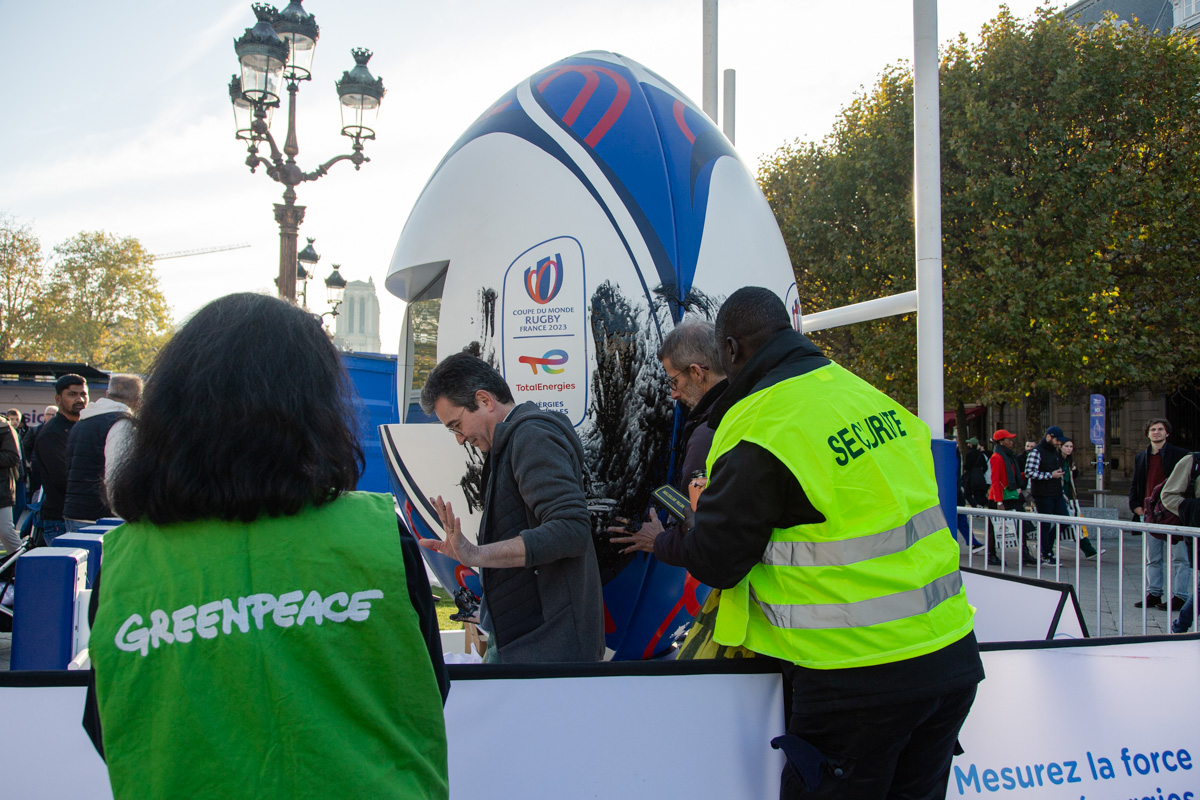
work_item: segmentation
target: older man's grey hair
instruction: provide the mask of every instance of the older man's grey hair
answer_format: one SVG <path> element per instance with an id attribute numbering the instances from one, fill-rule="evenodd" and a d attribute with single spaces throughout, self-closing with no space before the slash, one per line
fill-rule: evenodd
<path id="1" fill-rule="evenodd" d="M 128 374 L 112 374 L 109 379 L 106 396 L 115 401 L 123 403 L 131 407 L 135 407 L 139 404 L 143 388 L 143 381 L 139 376 Z"/>
<path id="2" fill-rule="evenodd" d="M 666 360 L 679 369 L 684 369 L 694 363 L 707 368 L 718 377 L 723 377 L 724 373 L 721 367 L 714 326 L 710 321 L 691 317 L 682 321 L 671 330 L 664 339 L 656 357 L 661 361 Z"/>

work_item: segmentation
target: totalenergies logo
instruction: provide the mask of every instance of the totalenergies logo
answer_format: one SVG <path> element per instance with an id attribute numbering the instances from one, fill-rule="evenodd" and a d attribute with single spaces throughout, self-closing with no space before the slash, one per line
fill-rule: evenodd
<path id="1" fill-rule="evenodd" d="M 527 268 L 524 274 L 524 285 L 528 295 L 535 302 L 542 305 L 550 303 L 558 294 L 562 286 L 563 275 L 561 254 L 557 253 L 552 257 L 543 258 L 537 261 L 536 267 Z"/>
<path id="2" fill-rule="evenodd" d="M 561 366 L 568 361 L 568 354 L 562 349 L 549 350 L 542 357 L 530 356 L 519 356 L 518 361 L 531 367 L 532 372 L 536 375 L 539 365 L 546 374 L 559 374 L 564 372 L 565 368 Z"/>

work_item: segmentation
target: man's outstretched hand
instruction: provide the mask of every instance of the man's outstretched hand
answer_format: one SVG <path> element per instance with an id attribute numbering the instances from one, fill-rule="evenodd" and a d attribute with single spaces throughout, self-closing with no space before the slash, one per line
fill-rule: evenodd
<path id="1" fill-rule="evenodd" d="M 460 519 L 454 515 L 451 504 L 440 496 L 431 499 L 445 533 L 445 540 L 420 539 L 418 543 L 423 548 L 435 551 L 452 558 L 466 566 L 477 566 L 478 546 L 468 541 L 462 533 Z"/>

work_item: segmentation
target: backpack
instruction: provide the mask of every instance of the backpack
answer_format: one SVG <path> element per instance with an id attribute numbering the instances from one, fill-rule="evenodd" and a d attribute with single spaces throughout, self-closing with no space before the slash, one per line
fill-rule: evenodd
<path id="1" fill-rule="evenodd" d="M 1145 499 L 1143 519 L 1146 523 L 1168 525 L 1181 525 L 1182 521 L 1177 515 L 1167 510 L 1161 499 L 1161 494 L 1165 481 L 1156 485 Z M 1167 535 L 1160 533 L 1150 533 L 1155 539 L 1165 540 Z"/>
<path id="2" fill-rule="evenodd" d="M 1147 523 L 1170 525 L 1183 525 L 1182 520 L 1175 514 L 1167 510 L 1161 499 L 1161 493 L 1166 480 L 1155 486 L 1145 499 L 1145 513 L 1143 518 Z M 1195 485 L 1197 478 L 1200 474 L 1200 453 L 1192 453 L 1191 457 L 1190 474 L 1184 490 L 1184 498 L 1195 498 Z M 1151 535 L 1161 540 L 1167 539 L 1165 534 L 1152 533 Z"/>

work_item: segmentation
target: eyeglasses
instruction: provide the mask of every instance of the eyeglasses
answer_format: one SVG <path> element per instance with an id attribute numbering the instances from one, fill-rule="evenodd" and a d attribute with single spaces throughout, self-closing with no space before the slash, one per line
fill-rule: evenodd
<path id="1" fill-rule="evenodd" d="M 678 391 L 678 387 L 677 382 L 680 377 L 689 371 L 691 366 L 697 366 L 702 371 L 707 371 L 709 367 L 696 364 L 688 367 L 672 376 L 669 376 L 669 385 L 673 391 Z"/>
<path id="2" fill-rule="evenodd" d="M 459 436 L 464 435 L 461 430 L 461 422 L 467 410 L 465 406 L 456 419 L 450 422 L 445 423 L 445 428 L 452 433 Z"/>

